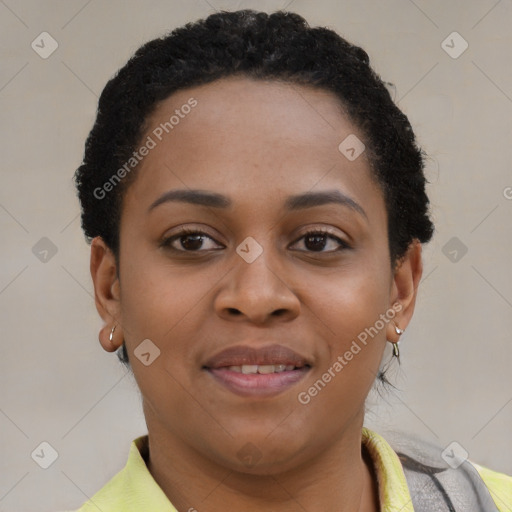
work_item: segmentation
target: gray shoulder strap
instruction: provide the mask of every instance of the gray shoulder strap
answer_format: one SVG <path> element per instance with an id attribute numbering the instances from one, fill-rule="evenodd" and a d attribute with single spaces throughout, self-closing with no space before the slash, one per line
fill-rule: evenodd
<path id="1" fill-rule="evenodd" d="M 459 465 L 453 463 L 449 464 L 442 458 L 443 448 L 433 445 L 404 433 L 396 433 L 385 437 L 400 458 L 411 496 L 415 512 L 499 512 L 486 486 L 475 467 L 467 460 L 459 460 Z"/>

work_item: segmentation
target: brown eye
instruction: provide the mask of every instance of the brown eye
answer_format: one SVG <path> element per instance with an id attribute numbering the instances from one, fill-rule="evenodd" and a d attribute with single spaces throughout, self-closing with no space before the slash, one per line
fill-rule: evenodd
<path id="1" fill-rule="evenodd" d="M 183 235 L 178 238 L 182 247 L 186 250 L 190 250 L 193 251 L 201 249 L 203 242 L 203 235 Z"/>
<path id="2" fill-rule="evenodd" d="M 302 236 L 295 244 L 297 244 L 300 240 L 304 240 L 305 251 L 310 252 L 329 253 L 338 251 L 344 249 L 349 248 L 349 244 L 327 231 L 319 230 L 317 231 L 311 231 Z M 331 250 L 323 250 L 327 248 Z"/>
<path id="3" fill-rule="evenodd" d="M 184 229 L 179 233 L 167 238 L 162 241 L 161 246 L 175 251 L 184 252 L 202 252 L 199 250 L 207 250 L 218 249 L 220 244 L 217 244 L 213 238 L 201 231 Z M 203 247 L 209 241 L 214 242 L 212 247 Z"/>

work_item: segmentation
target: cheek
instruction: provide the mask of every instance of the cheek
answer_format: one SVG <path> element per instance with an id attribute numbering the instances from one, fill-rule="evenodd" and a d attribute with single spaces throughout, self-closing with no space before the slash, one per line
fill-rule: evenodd
<path id="1" fill-rule="evenodd" d="M 391 271 L 377 259 L 370 256 L 359 261 L 355 260 L 352 264 L 321 278 L 315 277 L 315 287 L 310 292 L 306 292 L 304 300 L 324 324 L 335 345 L 342 349 L 347 340 L 357 338 L 358 334 L 374 324 L 389 306 L 389 298 L 391 282 Z"/>
<path id="2" fill-rule="evenodd" d="M 150 338 L 160 343 L 173 332 L 183 319 L 187 317 L 200 303 L 202 299 L 215 281 L 215 272 L 210 269 L 204 268 L 200 270 L 174 265 L 163 257 L 159 250 L 138 248 L 134 247 L 133 251 L 127 251 L 121 277 L 121 306 L 123 325 L 128 330 L 126 340 L 133 345 L 139 339 Z"/>
<path id="3" fill-rule="evenodd" d="M 386 328 L 392 317 L 390 313 L 386 316 L 389 306 L 389 296 L 391 271 L 379 262 L 369 259 L 364 262 L 345 269 L 319 283 L 318 292 L 310 296 L 308 307 L 315 313 L 311 316 L 320 325 L 325 349 L 320 367 L 316 372 L 316 378 L 322 380 L 309 395 L 318 395 L 317 405 L 327 402 L 332 406 L 334 401 L 343 407 L 360 406 L 374 381 L 378 371 L 386 341 Z"/>
<path id="4" fill-rule="evenodd" d="M 190 370 L 194 364 L 191 348 L 200 329 L 202 318 L 200 312 L 204 306 L 202 300 L 215 281 L 212 276 L 204 275 L 204 272 L 185 273 L 162 263 L 151 262 L 151 257 L 137 259 L 134 253 L 131 260 L 132 268 L 126 266 L 121 287 L 122 316 L 126 343 L 134 375 L 151 415 L 166 419 L 166 423 L 171 430 L 180 427 L 175 423 L 176 411 L 180 411 L 181 422 L 188 424 L 196 424 L 203 425 L 206 421 L 204 409 L 192 396 L 196 394 L 192 387 Z M 150 359 L 154 357 L 152 353 L 159 354 L 149 365 L 145 366 L 143 358 L 139 358 L 141 342 L 148 339 L 156 346 L 149 345 Z"/>
<path id="5" fill-rule="evenodd" d="M 161 257 L 155 257 L 152 250 L 145 253 L 134 250 L 127 259 L 121 280 L 121 302 L 122 322 L 125 333 L 125 340 L 134 374 L 144 396 L 157 407 L 163 408 L 163 413 L 179 410 L 191 412 L 190 397 L 185 390 L 192 390 L 197 368 L 197 343 L 204 335 L 204 325 L 213 314 L 212 308 L 207 301 L 211 299 L 212 290 L 219 277 L 219 269 L 213 265 L 202 269 L 178 267 L 167 262 Z M 158 357 L 147 367 L 137 357 L 141 342 L 148 338 L 157 348 Z"/>

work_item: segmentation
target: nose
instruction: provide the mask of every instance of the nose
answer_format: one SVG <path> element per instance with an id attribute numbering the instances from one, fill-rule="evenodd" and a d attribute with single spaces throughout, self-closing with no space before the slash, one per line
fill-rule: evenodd
<path id="1" fill-rule="evenodd" d="M 265 256 L 265 250 L 254 262 L 248 263 L 241 259 L 235 263 L 235 268 L 226 276 L 226 280 L 215 298 L 215 309 L 218 316 L 231 321 L 250 322 L 256 324 L 265 324 L 279 318 L 283 321 L 289 321 L 297 317 L 300 311 L 300 302 L 298 298 L 286 282 L 286 274 L 280 265 L 272 264 Z"/>

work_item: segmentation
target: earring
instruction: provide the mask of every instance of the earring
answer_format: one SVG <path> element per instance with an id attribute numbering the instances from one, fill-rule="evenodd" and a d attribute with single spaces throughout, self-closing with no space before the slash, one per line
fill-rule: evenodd
<path id="1" fill-rule="evenodd" d="M 114 346 L 113 338 L 114 332 L 116 328 L 116 327 L 115 323 L 112 328 L 109 336 L 109 340 L 112 346 Z"/>
<path id="2" fill-rule="evenodd" d="M 399 352 L 399 341 L 395 342 L 397 343 L 393 343 L 393 356 L 395 357 L 399 360 L 400 355 Z M 401 329 L 397 326 L 395 322 L 393 322 L 396 334 L 400 336 L 406 331 L 403 329 Z"/>

